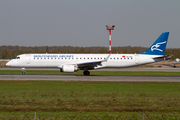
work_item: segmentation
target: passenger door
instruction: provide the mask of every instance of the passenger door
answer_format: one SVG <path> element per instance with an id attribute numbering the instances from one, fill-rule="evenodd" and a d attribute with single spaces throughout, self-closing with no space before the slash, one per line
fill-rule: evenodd
<path id="1" fill-rule="evenodd" d="M 31 55 L 30 54 L 26 54 L 26 63 L 29 64 L 30 64 L 31 60 Z"/>

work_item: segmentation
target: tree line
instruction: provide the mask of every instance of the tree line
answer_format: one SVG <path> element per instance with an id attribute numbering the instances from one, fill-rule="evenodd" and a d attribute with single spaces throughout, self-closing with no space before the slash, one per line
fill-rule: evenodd
<path id="1" fill-rule="evenodd" d="M 99 54 L 97 53 L 107 54 L 109 53 L 108 48 L 109 47 L 94 46 L 96 47 L 87 47 L 69 46 L 36 46 L 32 47 L 22 46 L 6 46 L 2 45 L 4 46 L 0 46 L 0 59 L 11 59 L 20 54 L 33 53 L 69 53 L 79 53 L 77 54 L 86 53 L 84 54 L 88 53 Z M 143 47 L 139 47 L 141 46 L 135 47 L 128 46 L 125 46 L 121 47 L 112 47 L 112 53 L 115 54 L 130 54 L 139 53 L 144 51 L 148 49 L 149 48 Z M 173 61 L 175 58 L 180 58 L 180 48 L 167 48 L 165 52 L 166 55 L 173 55 L 172 57 Z"/>

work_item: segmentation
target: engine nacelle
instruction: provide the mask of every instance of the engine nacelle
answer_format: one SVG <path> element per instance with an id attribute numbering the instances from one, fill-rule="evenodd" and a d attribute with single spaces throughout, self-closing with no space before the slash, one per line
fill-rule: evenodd
<path id="1" fill-rule="evenodd" d="M 179 62 L 180 60 L 179 58 L 176 58 L 176 62 Z"/>
<path id="2" fill-rule="evenodd" d="M 74 65 L 63 65 L 61 69 L 60 70 L 61 72 L 72 73 L 78 70 L 77 69 Z"/>

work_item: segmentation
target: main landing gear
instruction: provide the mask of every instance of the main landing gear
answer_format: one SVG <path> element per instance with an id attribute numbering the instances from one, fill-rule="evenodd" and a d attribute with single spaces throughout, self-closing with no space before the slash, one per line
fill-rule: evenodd
<path id="1" fill-rule="evenodd" d="M 173 67 L 174 68 L 176 68 L 175 64 Z"/>
<path id="2" fill-rule="evenodd" d="M 90 75 L 90 72 L 88 70 L 84 70 L 83 74 L 86 75 Z"/>
<path id="3" fill-rule="evenodd" d="M 25 75 L 25 68 L 21 68 L 22 72 L 22 75 Z"/>

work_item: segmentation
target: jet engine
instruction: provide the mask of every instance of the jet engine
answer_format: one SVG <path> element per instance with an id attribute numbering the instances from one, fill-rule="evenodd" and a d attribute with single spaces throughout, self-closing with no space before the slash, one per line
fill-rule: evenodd
<path id="1" fill-rule="evenodd" d="M 178 58 L 175 59 L 176 62 L 180 62 L 180 59 Z"/>
<path id="2" fill-rule="evenodd" d="M 61 69 L 60 70 L 61 72 L 72 73 L 76 71 L 77 71 L 77 67 L 76 67 L 73 65 L 63 65 Z"/>

